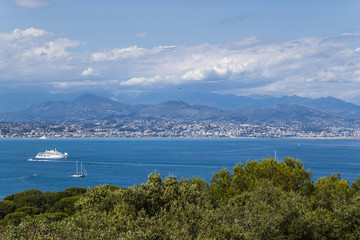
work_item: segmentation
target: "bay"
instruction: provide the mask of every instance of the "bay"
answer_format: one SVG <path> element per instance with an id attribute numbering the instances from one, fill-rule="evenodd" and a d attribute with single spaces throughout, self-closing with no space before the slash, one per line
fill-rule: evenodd
<path id="1" fill-rule="evenodd" d="M 311 168 L 313 180 L 339 172 L 343 178 L 352 181 L 360 175 L 360 140 L 354 139 L 186 139 L 156 138 L 154 139 L 48 139 L 44 140 L 36 139 L 0 139 L 0 200 L 8 195 L 30 189 L 39 189 L 43 191 L 58 191 L 77 186 L 86 188 L 104 184 L 110 184 L 122 187 L 127 187 L 146 182 L 148 174 L 155 171 L 159 172 L 162 177 L 173 175 L 186 178 L 194 176 L 204 178 L 208 183 L 213 173 L 217 172 L 222 168 L 232 169 L 236 163 L 240 162 L 244 163 L 248 160 L 261 160 L 267 157 L 276 155 L 279 160 L 287 156 L 301 159 L 306 169 Z M 39 152 L 55 148 L 59 151 L 69 153 L 69 159 L 47 161 L 27 161 Z M 71 178 L 69 175 L 75 172 L 75 161 L 83 162 L 89 175 L 84 178 Z"/>

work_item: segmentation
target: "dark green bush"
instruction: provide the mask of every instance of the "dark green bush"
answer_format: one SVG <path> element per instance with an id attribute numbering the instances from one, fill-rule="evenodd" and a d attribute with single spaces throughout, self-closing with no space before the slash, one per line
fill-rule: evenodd
<path id="1" fill-rule="evenodd" d="M 23 212 L 29 215 L 35 215 L 40 213 L 40 210 L 38 208 L 26 206 L 24 207 L 23 207 L 16 209 L 16 212 Z"/>
<path id="2" fill-rule="evenodd" d="M 12 202 L 14 201 L 4 200 L 2 201 L 0 201 L 0 219 L 2 219 L 8 214 L 15 211 L 16 208 L 14 203 Z"/>
<path id="3" fill-rule="evenodd" d="M 20 208 L 25 206 L 29 206 L 36 207 L 40 209 L 42 208 L 45 203 L 45 198 L 43 193 L 39 190 L 28 190 L 26 191 L 10 195 L 4 198 L 4 200 L 14 201 L 12 202 L 15 204 L 16 208 Z"/>
<path id="4" fill-rule="evenodd" d="M 28 216 L 29 215 L 23 212 L 13 212 L 15 213 L 10 213 L 5 216 L 4 221 L 8 224 L 12 224 L 16 225 L 20 224 L 20 223 L 24 218 Z"/>

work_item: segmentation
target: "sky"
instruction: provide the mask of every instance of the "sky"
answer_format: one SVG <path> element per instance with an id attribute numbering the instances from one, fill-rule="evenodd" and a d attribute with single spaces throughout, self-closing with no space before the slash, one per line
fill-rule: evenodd
<path id="1" fill-rule="evenodd" d="M 117 96 L 136 96 L 146 93 L 161 93 L 179 90 L 196 94 L 200 92 L 240 95 L 269 95 L 274 96 L 295 95 L 314 98 L 332 96 L 360 105 L 360 0 L 307 0 L 297 1 L 279 0 L 223 1 L 205 0 L 178 1 L 142 0 L 86 0 L 0 0 L 0 95 L 47 94 L 74 94 L 80 92 L 102 92 Z"/>

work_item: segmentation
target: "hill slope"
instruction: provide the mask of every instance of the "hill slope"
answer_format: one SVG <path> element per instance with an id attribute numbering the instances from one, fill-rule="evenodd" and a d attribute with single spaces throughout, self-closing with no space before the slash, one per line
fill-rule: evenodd
<path id="1" fill-rule="evenodd" d="M 87 120 L 125 118 L 130 120 L 141 119 L 171 119 L 194 120 L 242 120 L 268 122 L 274 122 L 279 121 L 284 122 L 301 122 L 307 124 L 316 121 L 324 121 L 336 123 L 340 121 L 352 122 L 360 120 L 360 107 L 356 105 L 331 97 L 326 98 L 312 99 L 295 96 L 287 96 L 279 98 L 267 97 L 259 97 L 255 98 L 247 97 L 234 97 L 234 102 L 230 103 L 238 107 L 232 110 L 223 110 L 219 108 L 204 105 L 188 104 L 179 100 L 174 100 L 152 105 L 133 105 L 120 102 L 115 99 L 111 99 L 89 94 L 85 94 L 72 101 L 52 101 L 30 106 L 20 111 L 0 114 L 1 121 L 17 122 L 58 121 L 68 120 L 75 121 Z"/>

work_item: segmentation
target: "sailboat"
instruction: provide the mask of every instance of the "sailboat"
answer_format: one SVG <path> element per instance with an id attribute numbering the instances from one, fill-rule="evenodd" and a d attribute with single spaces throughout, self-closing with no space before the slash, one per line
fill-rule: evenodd
<path id="1" fill-rule="evenodd" d="M 76 161 L 76 173 L 69 175 L 72 177 L 83 177 L 87 176 L 87 172 L 85 168 L 82 163 L 81 161 L 80 164 L 80 172 L 79 170 L 78 161 Z"/>

